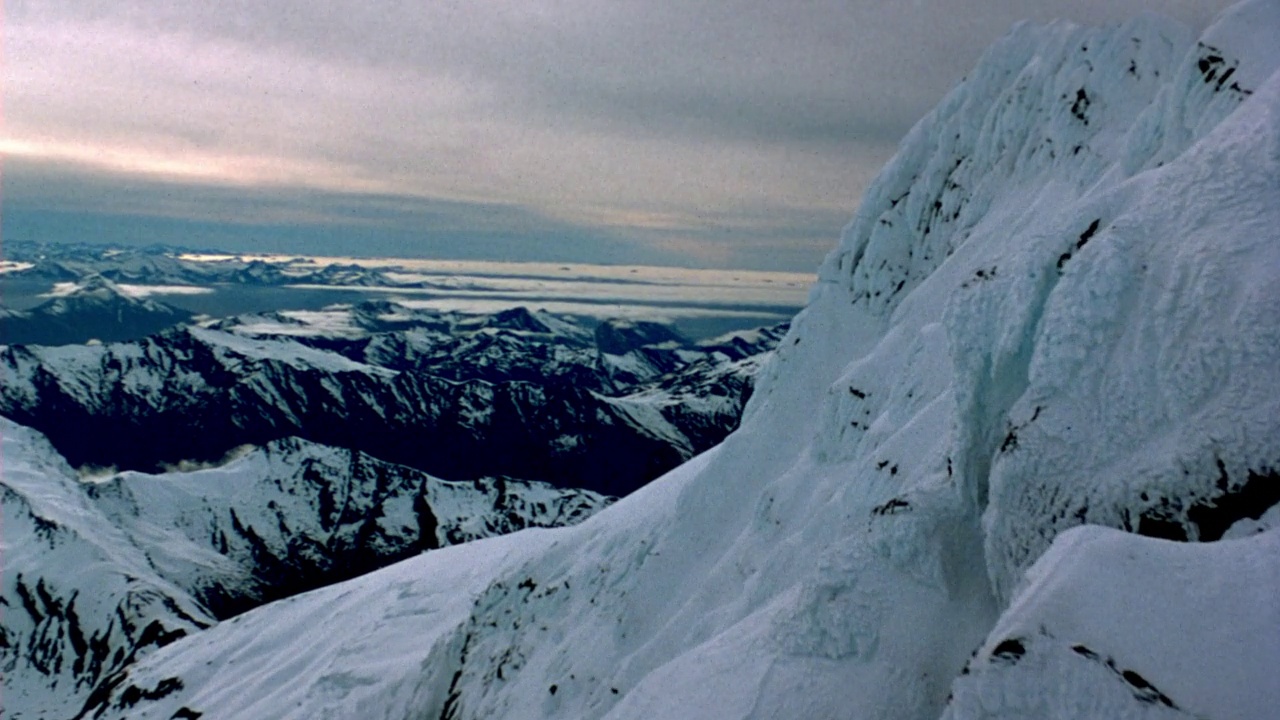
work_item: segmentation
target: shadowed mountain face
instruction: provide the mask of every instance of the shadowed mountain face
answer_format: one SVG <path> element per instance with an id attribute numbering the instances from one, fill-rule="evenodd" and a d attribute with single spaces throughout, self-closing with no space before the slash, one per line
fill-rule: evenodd
<path id="1" fill-rule="evenodd" d="M 135 340 L 190 320 L 193 314 L 181 309 L 145 298 L 132 298 L 113 282 L 98 274 L 82 279 L 70 293 L 50 300 L 28 311 L 0 311 L 0 344 L 15 345 L 21 344 L 58 345 L 80 343 L 89 338 L 104 342 Z"/>
<path id="2" fill-rule="evenodd" d="M 340 330 L 300 329 L 296 319 L 278 313 L 220 322 L 218 329 L 182 327 L 134 342 L 93 347 L 11 347 L 0 349 L 0 413 L 43 432 L 72 464 L 154 470 L 172 462 L 216 460 L 234 447 L 292 436 L 352 449 L 451 479 L 503 475 L 595 490 L 612 496 L 625 494 L 720 440 L 735 427 L 757 365 L 782 330 L 741 335 L 694 346 L 666 329 L 659 347 L 633 336 L 624 354 L 600 352 L 589 331 L 563 318 L 523 311 L 478 317 L 429 314 L 416 320 L 388 320 L 382 303 L 349 311 Z M 348 328 L 398 322 L 412 329 L 350 336 Z"/>

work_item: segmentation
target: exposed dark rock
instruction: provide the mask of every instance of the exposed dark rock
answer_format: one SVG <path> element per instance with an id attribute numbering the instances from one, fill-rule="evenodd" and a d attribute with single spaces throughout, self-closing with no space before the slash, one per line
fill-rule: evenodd
<path id="1" fill-rule="evenodd" d="M 1198 528 L 1199 540 L 1204 541 L 1219 540 L 1234 523 L 1246 519 L 1259 519 L 1271 508 L 1280 502 L 1280 473 L 1269 468 L 1258 471 L 1249 471 L 1246 481 L 1237 488 L 1213 499 L 1196 503 L 1187 512 L 1187 519 Z"/>
<path id="2" fill-rule="evenodd" d="M 1020 638 L 1007 638 L 996 645 L 991 654 L 992 661 L 1006 663 L 1010 664 L 1015 663 L 1026 653 L 1026 648 L 1023 642 Z"/>

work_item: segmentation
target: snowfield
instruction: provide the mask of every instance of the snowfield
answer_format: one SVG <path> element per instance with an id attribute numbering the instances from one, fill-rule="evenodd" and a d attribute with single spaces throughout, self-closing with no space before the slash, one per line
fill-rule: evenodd
<path id="1" fill-rule="evenodd" d="M 763 370 L 739 430 L 718 446 L 572 528 L 527 531 L 433 551 L 361 577 L 264 606 L 154 649 L 102 683 L 83 715 L 107 718 L 725 718 L 1198 718 L 1262 720 L 1280 709 L 1280 528 L 1280 167 L 1280 2 L 1249 0 L 1229 10 L 1200 38 L 1176 23 L 1150 16 L 1113 29 L 1021 25 L 989 50 L 974 71 L 913 129 L 872 187 L 821 272 L 808 304 Z"/>

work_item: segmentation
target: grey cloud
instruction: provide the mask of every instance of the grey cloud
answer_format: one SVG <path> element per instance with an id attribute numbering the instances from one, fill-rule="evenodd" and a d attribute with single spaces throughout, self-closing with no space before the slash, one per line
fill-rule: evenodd
<path id="1" fill-rule="evenodd" d="M 364 256 L 385 256 L 693 266 L 809 271 L 830 246 L 833 229 L 847 220 L 843 211 L 801 209 L 782 205 L 702 212 L 681 218 L 662 228 L 616 228 L 561 220 L 518 205 L 452 201 L 385 195 L 171 183 L 85 172 L 80 168 L 9 160 L 5 172 L 19 172 L 24 182 L 7 189 L 3 198 L 6 238 L 104 242 L 139 245 L 161 242 L 190 248 Z"/>
<path id="2" fill-rule="evenodd" d="M 982 49 L 1016 20 L 1064 17 L 1087 22 L 1117 22 L 1143 10 L 1166 11 L 1193 25 L 1203 25 L 1226 1 L 1078 0 L 872 2 L 868 0 L 558 0 L 439 1 L 263 0 L 11 0 L 6 5 L 6 119 L 10 130 L 82 143 L 145 145 L 159 155 L 203 162 L 214 156 L 246 156 L 259 174 L 280 171 L 264 192 L 275 198 L 290 184 L 332 200 L 334 189 L 362 187 L 367 197 L 403 197 L 409 204 L 456 201 L 448 216 L 473 222 L 505 222 L 513 233 L 534 226 L 614 248 L 620 256 L 683 257 L 697 242 L 724 262 L 742 262 L 758 248 L 793 243 L 814 264 L 833 240 L 866 183 L 903 134 L 974 63 Z M 94 190 L 62 171 L 61 191 L 32 167 L 6 166 L 6 213 L 20 207 L 23 184 L 45 183 L 43 207 L 78 208 Z M 685 217 L 675 224 L 583 219 L 612 212 L 618 217 L 652 214 Z M 320 213 L 315 204 L 296 199 L 279 205 L 278 213 Z M 529 215 L 457 211 L 488 206 L 523 209 Z M 167 205 L 198 219 L 199 204 L 169 200 Z M 805 229 L 789 233 L 768 218 L 789 217 Z M 737 237 L 742 252 L 727 252 L 723 237 Z M 253 205 L 247 189 L 229 194 Z M 768 202 L 779 212 L 755 213 Z M 169 177 L 170 187 L 194 181 Z"/>
<path id="3" fill-rule="evenodd" d="M 11 23 L 64 18 L 124 23 L 145 31 L 165 31 L 282 50 L 319 61 L 407 67 L 447 74 L 492 90 L 493 113 L 568 113 L 645 127 L 688 128 L 702 135 L 719 127 L 731 135 L 746 133 L 755 138 L 833 139 L 900 135 L 972 64 L 985 46 L 1018 19 L 1065 17 L 1088 22 L 1115 22 L 1146 10 L 1164 11 L 1199 25 L 1227 2 L 1124 0 L 1120 2 L 1048 0 L 998 3 L 974 0 L 961 3 L 812 0 L 791 3 L 768 0 L 691 1 L 616 0 L 612 2 L 513 0 L 486 2 L 354 2 L 334 0 L 121 2 L 114 0 L 19 0 L 8 4 Z M 811 113 L 812 120 L 785 120 L 790 108 Z"/>

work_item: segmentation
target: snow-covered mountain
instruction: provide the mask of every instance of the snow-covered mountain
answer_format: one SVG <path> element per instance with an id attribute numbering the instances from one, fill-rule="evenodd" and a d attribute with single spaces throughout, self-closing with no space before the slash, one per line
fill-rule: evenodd
<path id="1" fill-rule="evenodd" d="M 394 286 L 380 271 L 351 264 L 336 264 L 314 267 L 299 259 L 269 261 L 234 257 L 211 259 L 189 257 L 200 253 L 191 249 L 162 245 L 127 247 L 85 243 L 47 244 L 16 241 L 6 244 L 6 258 L 26 265 L 12 273 L 13 277 L 63 281 L 77 281 L 99 276 L 118 283 L 163 286 L 199 286 L 222 283 L 252 286 L 294 284 L 360 286 Z"/>
<path id="2" fill-rule="evenodd" d="M 3 621 L 0 625 L 0 666 L 6 675 L 3 700 L 6 717 L 71 717 L 96 688 L 111 684 L 112 675 L 144 652 L 266 602 L 346 579 L 437 548 L 532 527 L 552 527 L 577 523 L 610 501 L 593 493 L 503 478 L 483 478 L 473 482 L 447 482 L 355 452 L 288 439 L 244 451 L 220 466 L 154 475 L 127 472 L 83 482 L 41 435 L 0 417 L 3 462 L 0 479 L 4 526 Z"/>
<path id="3" fill-rule="evenodd" d="M 217 323 L 219 329 L 183 326 L 131 343 L 90 346 L 0 348 L 0 414 L 44 433 L 72 464 L 150 470 L 181 461 L 213 461 L 242 444 L 260 445 L 290 435 L 355 450 L 451 479 L 509 476 L 595 490 L 610 495 L 623 495 L 718 442 L 737 425 L 761 355 L 771 349 L 780 331 L 761 331 L 701 346 L 684 341 L 667 328 L 658 347 L 634 338 L 622 355 L 602 352 L 587 329 L 566 318 L 519 309 L 488 316 L 429 313 L 397 314 L 383 302 L 322 312 L 262 314 Z M 377 333 L 390 324 L 410 329 Z"/>
<path id="4" fill-rule="evenodd" d="M 572 528 L 527 531 L 435 551 L 355 579 L 253 610 L 153 650 L 98 687 L 83 716 L 179 718 L 921 718 L 1271 718 L 1280 704 L 1280 601 L 1280 394 L 1280 33 L 1280 3 L 1249 0 L 1229 10 L 1198 39 L 1184 26 L 1151 16 L 1111 29 L 1019 25 L 915 128 L 867 193 L 801 313 L 761 374 L 740 429 L 723 443 Z"/>
<path id="5" fill-rule="evenodd" d="M 706 358 L 733 360 L 770 351 L 784 333 L 786 325 L 736 333 L 728 340 L 718 338 L 698 343 L 691 342 L 667 324 L 607 319 L 592 327 L 575 318 L 517 307 L 487 315 L 416 310 L 396 302 L 370 301 L 352 305 L 335 305 L 320 311 L 283 311 L 238 316 L 205 324 L 210 328 L 256 338 L 291 338 L 311 347 L 334 351 L 352 360 L 391 369 L 419 371 L 456 381 L 481 379 L 496 382 L 520 380 L 544 383 L 570 383 L 598 392 L 616 394 L 637 383 L 655 379 Z"/>
<path id="6" fill-rule="evenodd" d="M 90 275 L 79 282 L 67 292 L 26 311 L 7 310 L 0 314 L 0 344 L 32 344 L 57 345 L 82 342 L 88 337 L 105 342 L 133 340 L 188 321 L 193 315 L 181 309 L 143 297 L 132 297 L 115 283 L 100 275 Z"/>

